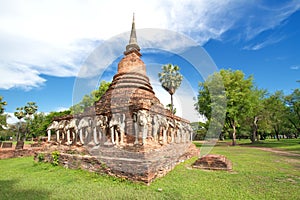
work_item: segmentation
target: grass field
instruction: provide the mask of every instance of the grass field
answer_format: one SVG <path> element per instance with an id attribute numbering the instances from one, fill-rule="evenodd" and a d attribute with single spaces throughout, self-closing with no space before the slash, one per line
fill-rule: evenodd
<path id="1" fill-rule="evenodd" d="M 55 167 L 50 164 L 44 163 L 35 163 L 32 157 L 0 160 L 0 199 L 294 199 L 300 199 L 300 157 L 283 156 L 249 147 L 245 145 L 233 147 L 221 143 L 215 147 L 211 153 L 226 155 L 233 163 L 233 172 L 217 171 L 205 171 L 197 169 L 193 169 L 189 166 L 194 162 L 196 158 L 194 158 L 178 165 L 175 169 L 164 177 L 156 180 L 149 186 L 115 178 L 104 175 L 99 175 L 80 170 L 72 170 L 61 167 Z M 280 146 L 289 146 L 282 144 L 277 144 L 277 148 Z M 274 147 L 274 143 L 270 146 Z"/>
<path id="2" fill-rule="evenodd" d="M 17 141 L 1 141 L 4 142 L 12 142 L 14 146 L 15 144 L 16 146 Z M 35 142 L 32 141 L 25 141 L 24 144 L 31 144 Z"/>
<path id="3" fill-rule="evenodd" d="M 269 140 L 260 141 L 254 144 L 247 143 L 243 141 L 243 144 L 251 146 L 260 147 L 274 148 L 279 150 L 290 151 L 294 153 L 296 153 L 300 154 L 300 139 L 282 139 L 279 141 L 276 139 L 267 139 Z"/>

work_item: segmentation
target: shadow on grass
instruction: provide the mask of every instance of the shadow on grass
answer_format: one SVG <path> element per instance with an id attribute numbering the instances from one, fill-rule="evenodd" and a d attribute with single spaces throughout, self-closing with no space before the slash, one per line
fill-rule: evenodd
<path id="1" fill-rule="evenodd" d="M 253 143 L 252 144 L 250 140 L 237 140 L 237 145 L 235 146 L 253 147 L 264 148 L 268 148 L 277 150 L 286 151 L 291 153 L 295 153 L 300 155 L 300 139 L 282 139 L 278 141 L 274 139 L 270 139 L 266 140 L 263 140 Z M 212 147 L 217 146 L 215 147 L 222 146 L 232 146 L 231 141 L 229 140 L 225 140 L 223 141 L 218 141 L 215 145 L 211 145 Z M 197 148 L 201 148 L 203 145 L 204 141 L 193 141 Z M 209 147 L 209 144 L 205 144 L 206 147 Z"/>
<path id="2" fill-rule="evenodd" d="M 0 199 L 12 199 L 16 200 L 20 199 L 24 200 L 25 199 L 33 199 L 31 200 L 40 199 L 49 199 L 50 192 L 36 189 L 26 189 L 18 188 L 18 186 L 15 186 L 18 184 L 19 180 L 15 179 L 13 180 L 0 180 Z"/>
<path id="3" fill-rule="evenodd" d="M 250 143 L 244 143 L 238 145 L 245 146 L 261 147 L 272 148 L 281 148 L 288 151 L 300 151 L 300 146 L 299 139 L 284 139 L 286 140 L 272 141 L 258 141 L 254 143 L 248 142 Z"/>

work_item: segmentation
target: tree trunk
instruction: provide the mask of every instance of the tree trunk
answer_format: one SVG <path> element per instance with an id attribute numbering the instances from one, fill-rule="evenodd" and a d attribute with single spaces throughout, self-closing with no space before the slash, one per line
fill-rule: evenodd
<path id="1" fill-rule="evenodd" d="M 278 141 L 280 140 L 279 136 L 279 132 L 275 127 L 275 134 Z"/>
<path id="2" fill-rule="evenodd" d="M 264 137 L 265 133 L 264 132 L 259 134 L 260 136 L 259 140 L 260 139 L 261 140 L 265 140 L 267 138 Z"/>
<path id="3" fill-rule="evenodd" d="M 20 131 L 20 125 L 21 125 L 19 120 L 18 127 L 18 134 L 17 132 L 16 140 L 19 141 Z"/>
<path id="4" fill-rule="evenodd" d="M 300 127 L 296 125 L 298 124 L 294 123 L 294 121 L 290 119 L 289 120 L 290 122 L 295 128 L 298 133 L 298 134 L 295 132 L 294 134 L 296 139 L 297 139 L 297 135 L 299 134 L 300 134 Z"/>
<path id="5" fill-rule="evenodd" d="M 251 141 L 253 144 L 256 140 L 257 142 L 257 134 L 258 124 L 257 126 L 258 117 L 254 117 L 253 126 L 253 131 L 251 139 Z"/>
<path id="6" fill-rule="evenodd" d="M 235 146 L 236 144 L 236 127 L 234 123 L 232 126 L 233 127 L 232 140 L 232 146 Z"/>
<path id="7" fill-rule="evenodd" d="M 171 93 L 171 111 L 173 117 L 173 95 Z"/>
<path id="8" fill-rule="evenodd" d="M 224 133 L 222 131 L 219 137 L 219 140 L 223 141 L 224 139 Z"/>
<path id="9" fill-rule="evenodd" d="M 277 140 L 279 141 L 280 140 L 279 135 L 279 133 L 277 131 L 275 132 Z"/>

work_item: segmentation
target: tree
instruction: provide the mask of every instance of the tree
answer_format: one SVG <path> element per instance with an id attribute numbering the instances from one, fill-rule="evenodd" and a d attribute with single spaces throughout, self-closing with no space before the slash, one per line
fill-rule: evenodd
<path id="1" fill-rule="evenodd" d="M 199 82 L 199 89 L 198 100 L 195 106 L 196 110 L 207 119 L 205 127 L 206 131 L 205 138 L 208 140 L 215 140 L 219 138 L 223 139 L 223 133 L 222 129 L 224 129 L 224 125 L 226 109 L 226 102 L 227 102 L 223 80 L 222 76 L 217 72 L 210 76 L 209 76 L 205 82 Z"/>
<path id="2" fill-rule="evenodd" d="M 285 103 L 287 104 L 289 111 L 288 119 L 289 121 L 295 129 L 296 130 L 295 135 L 296 139 L 300 133 L 300 91 L 299 89 L 295 89 L 291 94 L 285 97 Z M 297 135 L 296 133 L 297 131 Z"/>
<path id="3" fill-rule="evenodd" d="M 265 114 L 267 114 L 263 111 L 265 111 L 263 102 L 266 94 L 266 90 L 261 90 L 257 88 L 251 90 L 250 97 L 249 95 L 250 101 L 249 112 L 249 116 L 246 116 L 246 124 L 242 125 L 245 126 L 250 125 L 250 129 L 252 133 L 250 137 L 252 143 L 255 143 L 258 139 L 257 135 L 258 133 L 259 127 L 261 123 L 264 119 Z"/>
<path id="4" fill-rule="evenodd" d="M 25 134 L 24 141 L 26 138 L 26 133 L 28 133 L 28 129 L 31 124 L 32 118 L 32 117 L 36 112 L 38 108 L 38 107 L 35 102 L 27 102 L 27 104 L 23 107 L 19 107 L 15 109 L 18 111 L 14 112 L 14 114 L 19 120 L 19 122 L 17 139 L 18 141 L 20 137 L 20 133 L 21 119 L 23 119 L 23 117 L 26 121 L 26 130 L 27 130 Z"/>
<path id="5" fill-rule="evenodd" d="M 41 113 L 37 113 L 33 114 L 33 117 L 30 124 L 29 125 L 29 131 L 31 134 L 31 136 L 35 138 L 39 136 L 45 136 L 47 127 L 48 127 L 51 122 L 47 120 L 47 115 L 45 115 L 42 111 Z"/>
<path id="6" fill-rule="evenodd" d="M 16 135 L 16 140 L 18 141 L 20 137 L 21 133 L 20 135 L 21 120 L 21 119 L 25 117 L 24 107 L 19 107 L 15 109 L 18 110 L 14 112 L 14 116 L 18 118 L 19 119 L 18 132 L 17 137 Z"/>
<path id="7" fill-rule="evenodd" d="M 225 124 L 223 128 L 223 132 L 230 132 L 232 140 L 232 145 L 236 145 L 236 138 L 237 130 L 240 126 L 241 122 L 245 121 L 246 117 L 250 115 L 251 105 L 251 92 L 253 88 L 253 81 L 251 76 L 247 78 L 245 78 L 244 72 L 237 70 L 238 71 L 226 70 L 223 69 L 209 77 L 204 83 L 200 83 L 200 87 L 198 97 L 198 101 L 196 107 L 200 114 L 204 114 L 211 124 L 213 119 L 217 125 L 222 123 L 221 117 L 225 112 Z M 225 89 L 225 95 L 222 94 L 222 83 Z M 215 114 L 212 113 L 212 108 L 215 108 Z M 224 102 L 227 102 L 227 106 L 224 105 Z M 226 96 L 226 99 L 223 98 Z"/>
<path id="8" fill-rule="evenodd" d="M 8 105 L 7 104 L 7 102 L 3 101 L 3 97 L 1 95 L 0 97 L 0 115 L 4 113 L 4 106 Z"/>
<path id="9" fill-rule="evenodd" d="M 231 129 L 232 127 L 232 134 L 231 132 L 232 142 L 232 146 L 236 145 L 236 135 L 237 129 L 240 125 L 239 121 L 241 121 L 250 114 L 249 110 L 251 110 L 251 91 L 253 87 L 253 79 L 251 76 L 246 79 L 243 72 L 239 70 L 235 71 L 227 70 L 221 70 L 220 73 L 223 79 L 227 99 L 226 122 Z"/>
<path id="10" fill-rule="evenodd" d="M 70 115 L 71 110 L 64 110 L 66 111 L 56 112 L 50 112 L 50 113 L 46 115 L 46 114 L 42 112 L 38 113 L 34 113 L 32 116 L 31 121 L 30 123 L 24 122 L 19 121 L 18 132 L 25 134 L 24 135 L 29 132 L 30 133 L 32 137 L 45 136 L 46 136 L 47 132 L 47 128 L 52 122 L 55 117 L 60 117 L 68 115 Z M 23 111 L 23 115 L 21 114 L 24 118 L 25 116 L 25 111 L 19 108 L 17 113 L 22 113 Z M 11 131 L 15 131 L 17 127 L 12 126 L 11 129 Z M 29 118 L 30 117 L 27 117 L 27 121 Z"/>
<path id="11" fill-rule="evenodd" d="M 24 106 L 24 108 L 26 115 L 28 115 L 30 117 L 34 114 L 35 114 L 38 108 L 38 107 L 35 102 L 28 102 L 27 105 Z"/>
<path id="12" fill-rule="evenodd" d="M 167 103 L 166 108 L 172 112 L 172 105 L 170 104 L 168 104 Z M 173 112 L 174 116 L 176 113 L 176 109 L 177 108 L 173 107 Z"/>
<path id="13" fill-rule="evenodd" d="M 76 114 L 83 113 L 86 108 L 92 106 L 93 106 L 96 101 L 100 100 L 100 99 L 105 93 L 109 87 L 111 83 L 110 82 L 102 81 L 101 82 L 99 87 L 97 90 L 93 90 L 88 96 L 88 94 L 84 95 L 82 99 L 79 103 L 74 105 L 70 108 L 71 112 L 71 114 Z"/>
<path id="14" fill-rule="evenodd" d="M 6 114 L 1 114 L 0 117 L 0 130 L 6 129 L 7 127 L 7 118 L 10 116 Z"/>
<path id="15" fill-rule="evenodd" d="M 257 128 L 257 132 L 260 136 L 260 139 L 263 140 L 264 140 L 266 136 L 271 134 L 273 129 L 271 123 L 271 114 L 268 110 L 268 101 L 266 97 L 266 95 L 260 102 L 260 103 L 257 109 L 258 112 L 257 113 L 258 118 L 257 125 L 259 125 L 255 128 Z M 266 94 L 267 96 L 267 93 Z"/>
<path id="16" fill-rule="evenodd" d="M 157 75 L 159 76 L 159 80 L 161 83 L 163 88 L 170 94 L 171 98 L 171 105 L 170 109 L 172 114 L 173 114 L 173 106 L 174 108 L 173 100 L 173 96 L 175 92 L 179 87 L 181 84 L 183 77 L 180 73 L 179 70 L 180 70 L 179 66 L 170 64 L 167 64 L 162 66 L 162 72 L 161 72 Z"/>
<path id="17" fill-rule="evenodd" d="M 100 85 L 98 89 L 98 90 L 91 91 L 93 92 L 91 93 L 93 97 L 94 102 L 99 101 L 101 97 L 105 94 L 109 87 L 111 83 L 112 82 L 101 81 Z"/>
<path id="18" fill-rule="evenodd" d="M 286 125 L 288 113 L 288 109 L 286 105 L 285 105 L 283 92 L 281 91 L 276 91 L 276 92 L 267 98 L 266 99 L 265 104 L 265 108 L 268 113 L 269 121 L 272 128 L 276 135 L 277 140 L 280 140 L 279 135 L 279 134 L 283 132 L 283 130 Z"/>
<path id="19" fill-rule="evenodd" d="M 26 130 L 29 130 L 29 126 L 31 126 L 32 121 L 32 117 L 36 112 L 38 109 L 38 107 L 35 102 L 28 102 L 27 105 L 24 106 L 24 107 L 26 118 L 25 117 L 27 124 Z M 28 131 L 26 131 L 26 133 L 27 135 L 28 133 Z M 27 136 L 25 135 L 25 139 L 24 137 L 25 140 Z"/>
<path id="20" fill-rule="evenodd" d="M 199 122 L 192 122 L 191 125 L 195 131 L 193 138 L 193 140 L 203 140 L 205 139 L 208 127 L 207 128 L 207 123 Z"/>
<path id="21" fill-rule="evenodd" d="M 4 100 L 3 102 L 3 98 L 4 97 L 0 96 L 0 130 L 2 130 L 4 126 L 5 128 L 7 124 L 6 122 L 7 116 L 6 114 L 3 114 L 5 109 L 4 106 L 8 105 L 7 104 Z"/>

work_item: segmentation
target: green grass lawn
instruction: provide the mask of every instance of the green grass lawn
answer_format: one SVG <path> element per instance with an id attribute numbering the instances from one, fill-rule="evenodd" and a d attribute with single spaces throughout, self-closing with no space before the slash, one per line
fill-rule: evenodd
<path id="1" fill-rule="evenodd" d="M 299 153 L 300 155 L 300 139 L 282 139 L 279 141 L 276 139 L 270 139 L 266 140 L 260 141 L 254 144 L 245 143 L 247 145 L 253 146 L 260 147 L 274 148 L 279 150 L 290 151 L 294 153 Z"/>
<path id="2" fill-rule="evenodd" d="M 273 153 L 243 146 L 238 146 L 234 147 L 225 145 L 217 145 L 211 153 L 226 155 L 233 163 L 233 172 L 217 171 L 205 171 L 197 169 L 193 169 L 189 166 L 194 162 L 196 158 L 192 159 L 180 164 L 171 172 L 164 177 L 156 180 L 149 186 L 103 175 L 99 175 L 80 170 L 70 170 L 59 166 L 55 167 L 50 164 L 44 163 L 35 163 L 32 157 L 0 160 L 0 199 L 198 199 L 300 199 L 300 157 L 292 157 L 280 156 Z"/>
<path id="3" fill-rule="evenodd" d="M 14 146 L 15 144 L 16 146 L 17 141 L 1 141 L 4 142 L 12 142 Z M 24 144 L 31 144 L 35 142 L 32 141 L 25 141 Z"/>
<path id="4" fill-rule="evenodd" d="M 279 141 L 276 139 L 271 139 L 261 140 L 253 144 L 251 142 L 249 139 L 245 139 L 237 140 L 237 145 L 243 145 L 252 147 L 256 147 L 273 148 L 279 150 L 289 151 L 293 153 L 297 153 L 300 154 L 300 138 L 296 139 L 280 139 Z M 228 139 L 228 140 L 220 141 L 216 144 L 220 146 L 223 146 L 230 145 L 232 141 Z"/>

